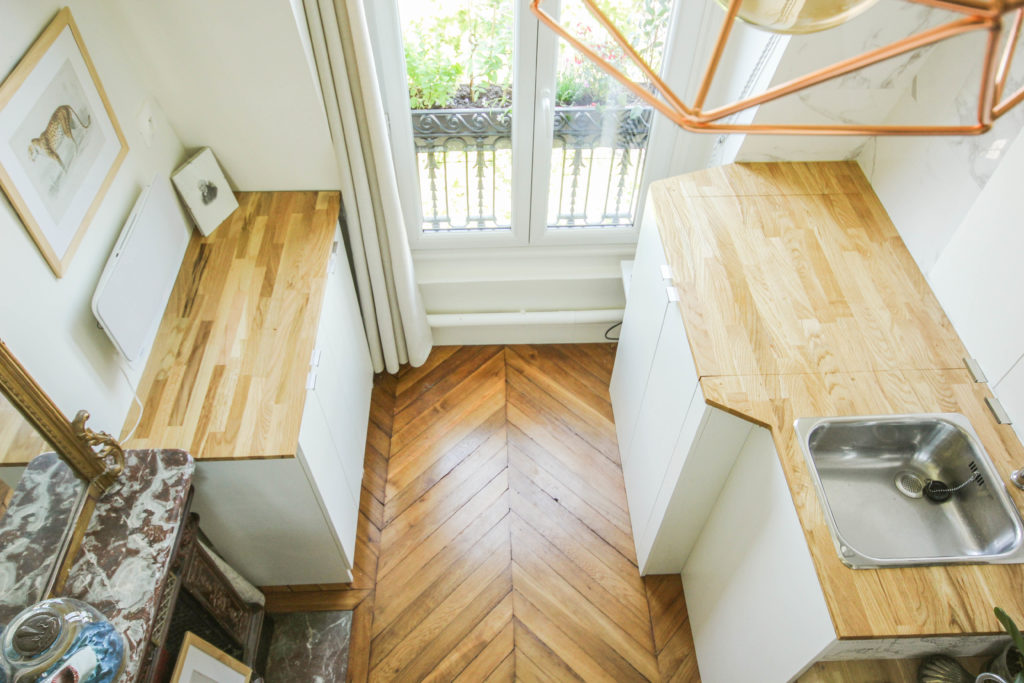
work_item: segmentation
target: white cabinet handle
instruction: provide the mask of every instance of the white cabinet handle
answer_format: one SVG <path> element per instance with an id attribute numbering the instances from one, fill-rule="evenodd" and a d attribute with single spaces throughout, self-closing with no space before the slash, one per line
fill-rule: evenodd
<path id="1" fill-rule="evenodd" d="M 673 286 L 667 286 L 666 289 L 666 295 L 669 302 L 676 302 L 680 301 L 680 296 L 678 290 Z"/>
<path id="2" fill-rule="evenodd" d="M 305 387 L 307 391 L 314 390 L 316 385 L 317 374 L 315 370 L 311 370 L 307 376 L 306 384 Z"/>
<path id="3" fill-rule="evenodd" d="M 667 264 L 662 264 L 660 267 L 660 271 L 662 279 L 669 281 L 673 280 L 673 273 L 671 267 Z"/>
<path id="4" fill-rule="evenodd" d="M 332 275 L 335 271 L 338 258 L 338 254 L 340 243 L 339 238 L 336 238 L 333 242 L 330 256 L 329 257 L 327 267 L 327 274 Z"/>
<path id="5" fill-rule="evenodd" d="M 318 348 L 314 348 L 311 356 L 310 365 L 312 367 L 318 367 L 320 363 L 322 354 L 322 349 Z"/>

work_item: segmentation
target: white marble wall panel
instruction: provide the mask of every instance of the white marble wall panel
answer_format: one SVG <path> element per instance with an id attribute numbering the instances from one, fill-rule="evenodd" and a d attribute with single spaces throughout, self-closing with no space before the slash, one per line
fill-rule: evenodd
<path id="1" fill-rule="evenodd" d="M 1024 268 L 1024 232 L 1021 228 L 1021 218 L 1024 214 L 1024 195 L 1021 191 L 1021 180 L 1024 176 L 1024 131 L 1008 149 L 1002 163 L 982 190 L 937 260 L 929 275 L 932 287 L 971 354 L 977 358 L 991 383 L 999 383 L 1024 353 Z M 1024 411 L 1016 416 L 1024 423 Z"/>
<path id="2" fill-rule="evenodd" d="M 1024 123 L 1024 109 L 1018 107 L 1000 119 L 989 133 L 981 136 L 878 138 L 865 145 L 860 162 L 875 190 L 921 269 L 928 274 L 999 164 L 1004 153 Z M 934 48 L 889 119 L 888 123 L 903 123 L 916 120 L 932 123 L 971 123 L 975 116 L 981 60 L 981 36 L 968 36 L 945 43 Z M 1024 61 L 1019 50 L 1013 66 L 1019 71 L 1024 70 Z"/>
<path id="3" fill-rule="evenodd" d="M 929 48 L 891 59 L 764 105 L 759 110 L 755 119 L 756 123 L 774 123 L 778 122 L 816 124 L 843 123 L 881 123 L 898 103 L 927 56 Z M 772 80 L 773 86 L 936 25 L 948 15 L 922 6 L 898 2 L 882 2 L 859 17 L 837 28 L 814 34 L 796 36 L 791 39 Z M 746 138 L 737 156 L 742 161 L 807 160 L 831 160 L 855 158 L 866 141 L 863 137 L 834 137 L 817 138 L 751 135 Z"/>

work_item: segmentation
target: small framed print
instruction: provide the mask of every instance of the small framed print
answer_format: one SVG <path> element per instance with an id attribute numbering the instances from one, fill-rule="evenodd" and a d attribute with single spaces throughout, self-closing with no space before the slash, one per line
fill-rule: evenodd
<path id="1" fill-rule="evenodd" d="M 191 632 L 186 632 L 170 683 L 249 683 L 252 674 L 252 670 Z"/>
<path id="2" fill-rule="evenodd" d="M 128 145 L 68 7 L 61 10 L 0 87 L 0 184 L 56 277 L 63 276 L 76 249 L 128 151 Z"/>
<path id="3" fill-rule="evenodd" d="M 203 148 L 184 163 L 173 173 L 172 179 L 196 226 L 204 236 L 208 236 L 237 209 L 238 203 L 212 151 L 208 148 Z"/>

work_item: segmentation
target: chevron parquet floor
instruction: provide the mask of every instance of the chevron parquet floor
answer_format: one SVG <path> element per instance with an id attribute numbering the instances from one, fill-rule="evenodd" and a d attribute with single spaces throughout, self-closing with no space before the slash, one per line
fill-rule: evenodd
<path id="1" fill-rule="evenodd" d="M 326 586 L 317 591 L 279 589 L 268 594 L 268 609 L 355 609 L 348 679 L 378 681 L 700 681 L 679 576 L 642 577 L 638 575 L 607 387 L 614 356 L 613 344 L 437 347 L 421 368 L 406 368 L 396 377 L 379 376 L 375 388 L 366 461 L 356 576 L 351 586 Z"/>

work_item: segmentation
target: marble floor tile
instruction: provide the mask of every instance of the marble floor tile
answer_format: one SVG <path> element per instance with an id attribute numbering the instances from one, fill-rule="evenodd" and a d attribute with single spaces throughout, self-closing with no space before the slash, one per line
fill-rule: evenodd
<path id="1" fill-rule="evenodd" d="M 273 615 L 274 624 L 265 676 L 265 683 L 293 683 L 299 681 L 308 681 L 312 683 L 332 683 L 346 680 L 352 611 L 332 611 L 277 614 Z"/>

